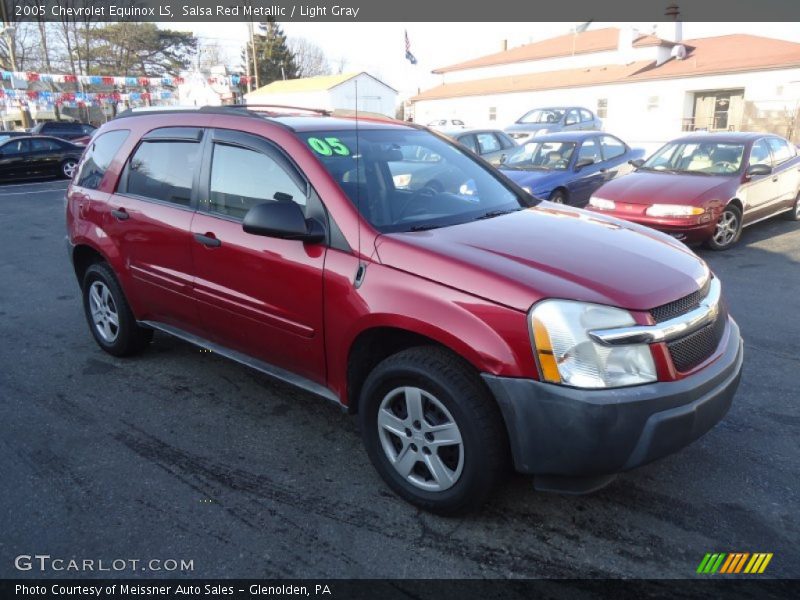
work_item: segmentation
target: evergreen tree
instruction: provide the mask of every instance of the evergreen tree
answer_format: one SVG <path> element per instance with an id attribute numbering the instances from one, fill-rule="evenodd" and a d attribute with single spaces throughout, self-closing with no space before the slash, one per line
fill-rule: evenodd
<path id="1" fill-rule="evenodd" d="M 259 23 L 257 27 L 258 31 L 254 36 L 255 52 L 243 52 L 243 59 L 250 58 L 250 73 L 255 75 L 257 66 L 258 82 L 259 86 L 263 86 L 277 80 L 298 78 L 298 71 L 293 54 L 288 46 L 286 36 L 280 26 L 273 18 L 265 22 Z"/>

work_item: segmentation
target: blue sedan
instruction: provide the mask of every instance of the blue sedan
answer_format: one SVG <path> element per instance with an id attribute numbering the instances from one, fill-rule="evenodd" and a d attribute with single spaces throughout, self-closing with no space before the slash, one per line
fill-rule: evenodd
<path id="1" fill-rule="evenodd" d="M 607 182 L 632 170 L 629 161 L 644 158 L 644 149 L 632 149 L 617 137 L 597 131 L 578 132 L 566 132 L 542 135 L 512 151 L 500 169 L 510 178 L 536 196 L 558 203 L 569 204 L 581 207 L 586 205 L 594 191 Z"/>

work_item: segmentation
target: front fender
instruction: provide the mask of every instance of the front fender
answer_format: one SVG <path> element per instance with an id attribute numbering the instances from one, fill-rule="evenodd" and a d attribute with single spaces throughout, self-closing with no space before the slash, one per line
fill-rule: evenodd
<path id="1" fill-rule="evenodd" d="M 476 297 L 429 280 L 376 263 L 370 263 L 361 287 L 355 288 L 352 277 L 356 267 L 356 257 L 330 250 L 326 262 L 325 285 L 325 335 L 329 385 L 343 400 L 347 398 L 347 369 L 350 350 L 358 336 L 371 329 L 384 327 L 403 330 L 431 339 L 464 358 L 479 372 L 501 376 L 537 378 L 535 366 L 525 313 Z"/>

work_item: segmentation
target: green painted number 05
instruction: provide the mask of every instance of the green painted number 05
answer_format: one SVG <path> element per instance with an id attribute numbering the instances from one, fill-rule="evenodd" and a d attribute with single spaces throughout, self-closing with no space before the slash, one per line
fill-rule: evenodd
<path id="1" fill-rule="evenodd" d="M 308 140 L 308 145 L 317 153 L 324 156 L 332 156 L 334 153 L 341 156 L 346 156 L 350 155 L 350 149 L 336 137 L 327 137 L 323 139 L 315 137 L 310 137 Z"/>

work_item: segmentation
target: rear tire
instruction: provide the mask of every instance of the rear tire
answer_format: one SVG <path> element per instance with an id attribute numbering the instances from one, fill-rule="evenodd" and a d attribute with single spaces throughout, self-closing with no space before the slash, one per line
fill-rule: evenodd
<path id="1" fill-rule="evenodd" d="M 719 217 L 712 237 L 706 241 L 706 245 L 711 249 L 717 251 L 727 250 L 734 246 L 738 241 L 741 235 L 742 227 L 742 211 L 736 204 L 728 204 Z"/>
<path id="2" fill-rule="evenodd" d="M 67 179 L 72 179 L 77 169 L 78 161 L 71 159 L 65 159 L 61 164 L 60 171 L 61 169 L 61 176 Z"/>
<path id="3" fill-rule="evenodd" d="M 784 219 L 792 221 L 800 221 L 800 193 L 799 191 L 792 208 L 792 209 L 784 214 Z"/>
<path id="4" fill-rule="evenodd" d="M 95 263 L 87 268 L 83 281 L 83 300 L 85 316 L 94 339 L 103 350 L 115 356 L 129 356 L 142 351 L 152 339 L 154 330 L 138 326 L 138 325 L 112 269 L 105 263 Z"/>
<path id="5" fill-rule="evenodd" d="M 483 503 L 508 466 L 508 442 L 501 414 L 476 372 L 460 358 L 446 350 L 434 347 L 414 347 L 400 352 L 382 361 L 368 376 L 362 388 L 359 410 L 360 427 L 367 454 L 384 481 L 400 496 L 423 509 L 443 515 L 451 515 L 474 508 Z"/>

